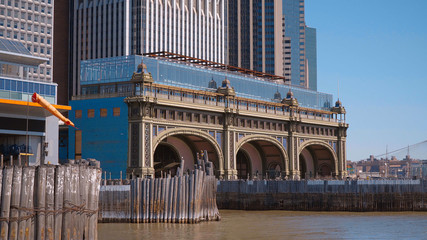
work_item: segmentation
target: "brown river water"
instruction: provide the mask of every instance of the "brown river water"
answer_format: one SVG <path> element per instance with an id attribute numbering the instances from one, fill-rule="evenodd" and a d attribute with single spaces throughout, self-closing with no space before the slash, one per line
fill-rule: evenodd
<path id="1" fill-rule="evenodd" d="M 373 212 L 365 213 L 343 212 L 306 212 L 284 211 L 252 211 L 220 210 L 222 220 L 217 222 L 205 222 L 198 224 L 170 224 L 162 223 L 128 224 L 104 223 L 98 225 L 99 240 L 138 239 L 168 239 L 172 240 L 183 239 L 205 240 L 228 239 L 353 239 L 427 239 L 427 212 Z"/>

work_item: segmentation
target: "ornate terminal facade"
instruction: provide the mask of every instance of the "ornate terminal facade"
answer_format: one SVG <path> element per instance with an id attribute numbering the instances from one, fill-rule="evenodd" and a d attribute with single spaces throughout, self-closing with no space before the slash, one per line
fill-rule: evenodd
<path id="1" fill-rule="evenodd" d="M 225 78 L 217 91 L 203 91 L 155 83 L 151 75 L 146 72 L 145 64 L 139 64 L 137 72 L 132 76 L 133 94 L 124 100 L 128 106 L 128 165 L 126 173 L 129 178 L 160 175 L 164 172 L 172 172 L 183 158 L 185 169 L 192 169 L 198 152 L 207 149 L 210 161 L 214 163 L 216 175 L 220 178 L 229 179 L 266 178 L 302 179 L 325 178 L 342 178 L 347 176 L 346 165 L 346 133 L 348 125 L 345 121 L 345 110 L 339 101 L 330 110 L 323 110 L 301 107 L 290 89 L 283 101 L 262 101 L 237 96 L 229 80 Z M 274 98 L 281 98 L 280 93 L 276 93 Z"/>

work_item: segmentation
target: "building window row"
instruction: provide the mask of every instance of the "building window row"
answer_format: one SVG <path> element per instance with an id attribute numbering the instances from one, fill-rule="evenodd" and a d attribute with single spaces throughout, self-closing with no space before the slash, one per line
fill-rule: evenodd
<path id="1" fill-rule="evenodd" d="M 114 117 L 120 116 L 120 107 L 116 107 L 112 109 L 112 116 L 116 116 Z M 100 117 L 108 117 L 108 109 L 104 108 L 100 108 Z M 87 112 L 87 118 L 94 118 L 95 116 L 95 109 L 88 109 Z M 82 118 L 82 110 L 75 110 L 75 118 L 78 119 Z"/>
<path id="2" fill-rule="evenodd" d="M 216 124 L 223 124 L 223 120 L 222 117 L 217 117 L 219 116 L 205 114 L 186 112 L 170 110 L 162 109 L 156 109 L 154 118 L 155 117 L 156 118 L 168 120 L 174 120 L 191 122 L 195 123 Z"/>
<path id="3" fill-rule="evenodd" d="M 329 136 L 336 136 L 337 134 L 338 133 L 334 130 L 336 129 L 318 127 L 305 126 L 301 126 L 300 128 L 300 132 L 306 134 L 318 135 Z"/>
<path id="4" fill-rule="evenodd" d="M 238 126 L 241 127 L 253 128 L 257 129 L 261 129 L 277 131 L 287 131 L 287 125 L 284 123 L 278 123 L 265 121 L 255 120 L 243 119 L 239 119 L 238 122 Z"/>

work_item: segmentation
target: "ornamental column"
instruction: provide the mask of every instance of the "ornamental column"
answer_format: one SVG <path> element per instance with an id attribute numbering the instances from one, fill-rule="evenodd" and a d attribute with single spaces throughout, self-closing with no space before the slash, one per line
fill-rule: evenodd
<path id="1" fill-rule="evenodd" d="M 336 103 L 335 102 L 335 107 L 332 108 L 332 112 L 335 112 L 337 115 L 338 126 L 337 143 L 337 147 L 336 152 L 338 159 L 338 167 L 337 167 L 335 172 L 338 177 L 338 178 L 342 179 L 346 177 L 348 175 L 347 171 L 346 158 L 346 140 L 348 124 L 345 123 L 345 117 L 346 111 L 342 104 L 338 99 Z"/>
<path id="2" fill-rule="evenodd" d="M 235 131 L 234 127 L 236 120 L 237 109 L 234 109 L 236 99 L 235 98 L 235 93 L 234 88 L 232 88 L 229 79 L 225 78 L 221 85 L 216 91 L 224 96 L 219 96 L 218 102 L 224 105 L 224 122 L 223 120 L 224 136 L 223 150 L 224 156 L 224 179 L 237 179 L 236 159 L 235 144 L 236 141 L 235 136 Z"/>
<path id="3" fill-rule="evenodd" d="M 152 118 L 154 115 L 154 107 L 155 103 L 154 99 L 151 95 L 152 83 L 154 82 L 151 73 L 145 73 L 146 65 L 142 62 L 138 66 L 137 71 L 133 75 L 131 81 L 133 84 L 133 95 L 124 99 L 128 106 L 128 130 L 129 134 L 128 141 L 128 164 L 126 172 L 127 178 L 131 179 L 141 177 L 154 177 L 154 172 L 152 150 Z"/>
<path id="4" fill-rule="evenodd" d="M 287 142 L 288 146 L 289 169 L 290 179 L 296 180 L 300 180 L 299 162 L 297 137 L 295 135 L 297 132 L 299 122 L 297 112 L 298 114 L 298 110 L 299 104 L 296 98 L 295 99 L 292 92 L 290 88 L 286 96 L 282 101 L 284 108 L 289 110 L 288 138 Z"/>

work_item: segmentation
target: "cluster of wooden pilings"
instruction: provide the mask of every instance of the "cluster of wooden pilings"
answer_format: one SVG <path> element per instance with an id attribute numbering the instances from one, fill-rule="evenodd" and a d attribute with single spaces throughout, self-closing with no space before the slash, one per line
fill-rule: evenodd
<path id="1" fill-rule="evenodd" d="M 6 166 L 0 168 L 0 189 L 1 201 L 0 224 L 0 239 L 46 239 L 50 240 L 73 239 L 97 239 L 97 224 L 98 198 L 101 175 L 98 161 L 82 161 L 77 164 L 31 166 Z"/>
<path id="2" fill-rule="evenodd" d="M 140 178 L 131 180 L 130 186 L 102 186 L 100 192 L 99 211 L 99 220 L 103 222 L 128 222 L 143 223 L 154 222 L 177 223 L 197 223 L 201 221 L 221 220 L 216 203 L 217 180 L 213 174 L 213 167 L 212 163 L 208 161 L 206 151 L 199 156 L 194 171 L 183 172 L 184 159 L 177 171 L 177 175 L 172 177 L 167 173 L 165 177 L 159 178 Z"/>
<path id="3" fill-rule="evenodd" d="M 130 189 L 131 195 L 131 222 L 143 222 L 196 223 L 202 221 L 219 220 L 219 213 L 216 204 L 216 180 L 214 176 L 206 176 L 205 172 L 197 169 L 187 175 L 171 177 L 151 179 L 137 179 L 132 181 Z"/>

